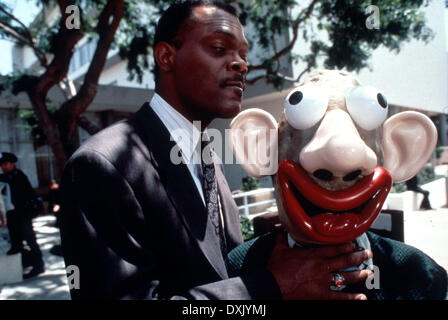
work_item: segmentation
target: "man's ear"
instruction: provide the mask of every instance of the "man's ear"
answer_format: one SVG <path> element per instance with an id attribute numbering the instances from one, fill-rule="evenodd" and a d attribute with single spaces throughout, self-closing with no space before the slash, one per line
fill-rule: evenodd
<path id="1" fill-rule="evenodd" d="M 264 110 L 253 108 L 244 111 L 234 118 L 230 125 L 230 135 L 233 151 L 239 164 L 251 175 L 255 177 L 261 177 L 275 174 L 278 166 L 278 136 L 277 123 L 273 116 Z"/>
<path id="2" fill-rule="evenodd" d="M 394 182 L 400 182 L 408 180 L 417 174 L 428 160 L 434 150 L 437 140 L 437 131 L 435 126 L 431 120 L 425 115 L 414 111 L 405 111 L 397 114 L 386 120 L 383 126 L 383 140 L 384 162 L 384 167 L 390 171 Z"/>
<path id="3" fill-rule="evenodd" d="M 164 71 L 171 71 L 174 63 L 174 59 L 176 51 L 175 47 L 171 45 L 166 42 L 160 42 L 155 46 L 154 51 L 154 58 L 159 68 L 160 69 Z"/>

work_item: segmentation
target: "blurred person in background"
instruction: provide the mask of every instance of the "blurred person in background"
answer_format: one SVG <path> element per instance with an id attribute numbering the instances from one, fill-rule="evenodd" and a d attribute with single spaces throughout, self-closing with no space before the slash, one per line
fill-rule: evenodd
<path id="1" fill-rule="evenodd" d="M 0 166 L 3 172 L 0 176 L 0 182 L 8 183 L 11 193 L 11 200 L 13 207 L 7 213 L 6 217 L 9 234 L 11 242 L 11 247 L 6 255 L 12 255 L 22 253 L 22 264 L 24 268 L 30 267 L 31 271 L 25 269 L 23 277 L 26 279 L 36 276 L 45 271 L 44 263 L 42 258 L 42 254 L 36 239 L 36 235 L 33 229 L 32 222 L 37 210 L 37 200 L 33 189 L 27 177 L 21 170 L 16 167 L 16 163 L 19 159 L 13 154 L 8 152 L 4 152 L 0 154 Z M 30 250 L 25 250 L 23 242 L 25 240 Z"/>

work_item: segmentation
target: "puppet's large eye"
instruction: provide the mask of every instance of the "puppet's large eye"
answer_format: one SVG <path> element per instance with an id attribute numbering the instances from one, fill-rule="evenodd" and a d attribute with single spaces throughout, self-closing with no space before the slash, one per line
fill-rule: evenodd
<path id="1" fill-rule="evenodd" d="M 383 94 L 379 92 L 379 90 L 370 86 L 356 86 L 351 89 L 346 96 L 346 102 L 347 108 L 354 121 L 362 128 L 369 131 L 374 129 L 380 126 L 387 116 L 388 108 L 387 100 Z"/>
<path id="2" fill-rule="evenodd" d="M 328 104 L 328 96 L 323 92 L 317 88 L 312 86 L 301 86 L 289 93 L 285 100 L 284 106 L 286 119 L 290 125 L 296 129 L 301 130 L 308 129 L 317 123 L 325 114 Z"/>

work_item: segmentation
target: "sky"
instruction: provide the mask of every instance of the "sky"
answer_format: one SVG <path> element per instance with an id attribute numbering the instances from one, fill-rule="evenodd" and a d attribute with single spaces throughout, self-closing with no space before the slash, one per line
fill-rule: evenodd
<path id="1" fill-rule="evenodd" d="M 1 0 L 2 3 L 6 3 L 9 7 L 13 9 L 13 14 L 18 18 L 26 25 L 30 23 L 40 10 L 35 6 L 34 1 L 18 0 Z M 0 67 L 0 74 L 6 74 L 12 71 L 12 55 L 11 57 L 12 46 L 10 42 L 5 40 L 0 40 L 0 50 L 1 54 Z"/>

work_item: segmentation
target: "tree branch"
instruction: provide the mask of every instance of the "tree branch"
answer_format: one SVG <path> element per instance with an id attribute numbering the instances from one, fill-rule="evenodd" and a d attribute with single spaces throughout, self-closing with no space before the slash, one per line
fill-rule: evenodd
<path id="1" fill-rule="evenodd" d="M 65 13 L 65 11 L 67 7 L 69 4 L 67 0 L 59 0 L 57 1 L 59 6 L 60 11 L 62 14 L 63 16 Z"/>
<path id="2" fill-rule="evenodd" d="M 124 8 L 124 0 L 115 0 L 113 1 L 108 1 L 100 15 L 97 27 L 97 31 L 99 35 L 97 46 L 94 55 L 84 78 L 84 81 L 78 92 L 74 97 L 63 104 L 60 109 L 61 118 L 63 122 L 59 128 L 64 132 L 68 139 L 75 133 L 76 127 L 76 120 L 88 107 L 93 100 L 97 92 L 98 81 L 107 59 L 107 55 L 122 17 Z"/>
<path id="3" fill-rule="evenodd" d="M 46 67 L 48 62 L 45 53 L 43 53 L 40 49 L 36 47 L 35 40 L 32 36 L 30 31 L 28 27 L 19 19 L 0 6 L 0 11 L 2 12 L 10 18 L 18 23 L 23 29 L 26 34 L 26 38 L 19 34 L 11 25 L 6 25 L 8 26 L 18 35 L 20 36 L 20 40 L 16 35 L 13 35 L 10 31 L 9 33 L 14 37 L 19 40 L 24 44 L 27 45 L 32 48 L 35 53 L 36 56 L 43 67 Z M 1 25 L 0 27 L 5 30 Z"/>
<path id="4" fill-rule="evenodd" d="M 266 75 L 261 75 L 259 76 L 258 76 L 254 78 L 250 79 L 246 79 L 246 84 L 252 85 L 259 81 L 260 80 L 266 77 Z"/>
<path id="5" fill-rule="evenodd" d="M 298 14 L 297 18 L 293 21 L 291 26 L 293 34 L 292 39 L 287 46 L 286 46 L 281 50 L 277 52 L 271 57 L 266 60 L 278 60 L 282 56 L 290 52 L 295 44 L 298 38 L 298 31 L 300 24 L 307 20 L 311 15 L 313 11 L 315 6 L 318 2 L 318 0 L 313 0 L 311 4 L 300 13 Z M 260 65 L 254 65 L 248 66 L 248 72 L 255 70 L 266 70 L 266 67 L 262 64 Z"/>
<path id="6" fill-rule="evenodd" d="M 50 64 L 45 66 L 45 72 L 30 84 L 20 89 L 26 92 L 36 113 L 38 119 L 39 125 L 44 132 L 47 142 L 51 147 L 57 161 L 59 172 L 62 172 L 62 169 L 67 159 L 67 152 L 61 134 L 56 124 L 52 119 L 46 107 L 46 98 L 50 89 L 55 85 L 61 82 L 67 73 L 70 61 L 73 55 L 73 49 L 76 44 L 83 36 L 83 31 L 76 29 L 70 29 L 66 28 L 65 23 L 67 15 L 64 8 L 62 11 L 62 16 L 60 20 L 58 33 L 56 36 L 54 44 L 54 56 Z"/>
<path id="7" fill-rule="evenodd" d="M 101 130 L 100 129 L 100 128 L 93 123 L 84 116 L 79 116 L 77 120 L 77 125 L 83 129 L 91 135 L 93 135 Z"/>
<path id="8" fill-rule="evenodd" d="M 10 18 L 15 21 L 23 28 L 26 33 L 28 38 L 32 43 L 33 39 L 29 30 L 19 19 L 0 6 L 0 11 L 2 12 Z"/>
<path id="9" fill-rule="evenodd" d="M 67 157 L 56 126 L 51 118 L 46 106 L 45 100 L 45 96 L 42 96 L 41 93 L 36 90 L 36 86 L 31 86 L 26 92 L 29 98 L 38 119 L 39 125 L 42 129 L 45 135 L 47 144 L 50 145 L 55 156 L 56 162 L 57 167 L 59 172 L 62 173 L 63 168 L 67 160 Z"/>
<path id="10" fill-rule="evenodd" d="M 275 75 L 287 81 L 295 83 L 299 83 L 304 74 L 305 74 L 311 70 L 311 66 L 307 66 L 299 75 L 298 77 L 294 78 L 290 77 L 279 72 L 274 73 L 277 74 Z M 252 85 L 264 78 L 269 77 L 269 74 L 265 74 L 256 77 L 252 79 L 246 80 L 246 82 L 247 84 Z"/>
<path id="11" fill-rule="evenodd" d="M 69 64 L 73 55 L 75 46 L 84 35 L 81 29 L 70 29 L 66 28 L 65 23 L 67 16 L 64 7 L 61 12 L 62 16 L 60 21 L 59 30 L 55 40 L 55 45 L 54 56 L 51 62 L 47 67 L 45 72 L 41 76 L 37 85 L 38 91 L 42 93 L 42 95 L 46 96 L 49 90 L 55 85 L 62 81 L 68 72 Z"/>
<path id="12" fill-rule="evenodd" d="M 311 66 L 308 66 L 307 68 L 302 71 L 296 79 L 295 82 L 300 82 L 300 80 L 304 74 L 310 71 L 311 70 Z"/>
<path id="13" fill-rule="evenodd" d="M 27 45 L 28 43 L 28 39 L 27 39 L 20 34 L 11 26 L 5 23 L 0 22 L 0 28 L 4 30 L 5 32 L 9 33 L 12 37 L 16 39 L 21 43 Z"/>

